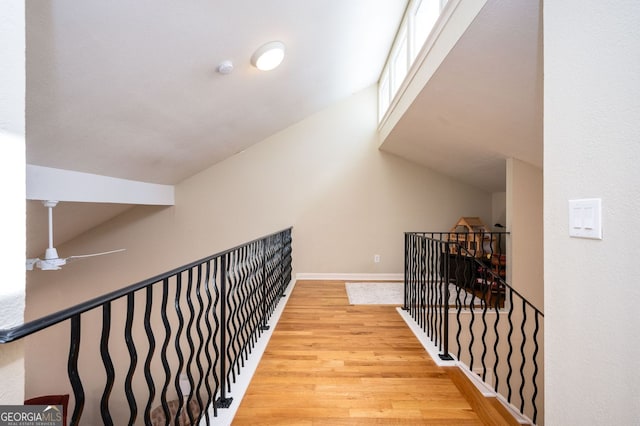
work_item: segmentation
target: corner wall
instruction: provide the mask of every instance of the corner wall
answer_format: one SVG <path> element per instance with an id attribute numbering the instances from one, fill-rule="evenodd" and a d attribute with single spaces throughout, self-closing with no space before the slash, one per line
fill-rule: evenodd
<path id="1" fill-rule="evenodd" d="M 510 233 L 508 251 L 508 258 L 507 281 L 536 307 L 544 312 L 543 210 L 543 171 L 537 167 L 522 161 L 514 159 L 507 159 L 507 183 L 506 208 L 507 229 Z"/>
<path id="2" fill-rule="evenodd" d="M 639 325 L 640 287 L 638 283 L 638 250 L 640 199 L 640 75 L 640 3 L 634 0 L 607 2 L 594 0 L 545 1 L 544 12 L 545 91 L 544 118 L 545 341 L 546 425 L 626 425 L 637 424 L 640 417 L 640 370 L 637 365 L 640 354 Z M 569 238 L 568 199 L 602 198 L 603 240 Z"/>
<path id="3" fill-rule="evenodd" d="M 0 67 L 0 183 L 0 196 L 2 200 L 2 210 L 0 255 L 3 277 L 0 286 L 0 328 L 5 329 L 23 323 L 25 300 L 25 199 L 25 20 L 24 1 L 0 2 L 0 56 L 2 60 Z M 0 404 L 7 405 L 23 404 L 24 398 L 24 355 L 23 342 L 19 341 L 13 343 L 0 345 Z"/>

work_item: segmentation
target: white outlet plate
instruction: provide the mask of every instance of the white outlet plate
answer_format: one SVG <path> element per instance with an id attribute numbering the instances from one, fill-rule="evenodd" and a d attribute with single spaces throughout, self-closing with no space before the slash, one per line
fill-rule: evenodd
<path id="1" fill-rule="evenodd" d="M 374 255 L 374 263 L 380 263 L 381 258 L 379 254 L 375 254 L 377 255 Z"/>

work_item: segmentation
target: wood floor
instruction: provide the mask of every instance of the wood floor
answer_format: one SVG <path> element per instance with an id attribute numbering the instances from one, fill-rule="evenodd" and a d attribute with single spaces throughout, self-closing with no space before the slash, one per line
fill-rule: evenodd
<path id="1" fill-rule="evenodd" d="M 234 418 L 233 425 L 420 425 L 500 425 L 517 424 L 498 403 L 481 396 L 457 367 L 442 368 L 436 365 L 392 306 L 349 305 L 343 281 L 298 281 Z"/>

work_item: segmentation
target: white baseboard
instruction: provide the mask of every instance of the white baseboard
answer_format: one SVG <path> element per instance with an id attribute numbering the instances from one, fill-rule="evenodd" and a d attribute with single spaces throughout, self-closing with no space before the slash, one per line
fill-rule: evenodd
<path id="1" fill-rule="evenodd" d="M 296 280 L 328 280 L 361 281 L 404 281 L 404 273 L 296 273 Z"/>
<path id="2" fill-rule="evenodd" d="M 481 392 L 484 397 L 494 397 L 498 399 L 512 415 L 519 424 L 528 425 L 534 424 L 530 419 L 523 415 L 501 395 L 485 383 L 482 380 L 478 375 L 474 373 L 463 363 L 457 360 L 455 356 L 451 354 L 454 359 L 450 361 L 445 361 L 439 358 L 440 351 L 426 335 L 423 331 L 413 319 L 409 313 L 398 306 L 397 311 L 406 323 L 431 357 L 438 366 L 456 366 L 464 372 L 477 389 Z"/>
<path id="3" fill-rule="evenodd" d="M 458 362 L 455 358 L 452 360 L 443 360 L 439 357 L 440 351 L 438 347 L 429 339 L 407 311 L 403 310 L 401 306 L 396 309 L 400 315 L 428 353 L 436 364 L 436 365 L 444 367 L 449 366 L 457 366 Z"/>

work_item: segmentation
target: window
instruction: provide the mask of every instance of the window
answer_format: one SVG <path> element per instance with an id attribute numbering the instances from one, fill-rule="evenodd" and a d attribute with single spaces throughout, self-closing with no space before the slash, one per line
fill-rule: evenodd
<path id="1" fill-rule="evenodd" d="M 392 90 L 393 96 L 398 90 L 400 85 L 404 80 L 407 74 L 409 66 L 407 38 L 407 31 L 405 30 L 401 35 L 397 43 L 394 55 L 392 57 Z"/>
<path id="2" fill-rule="evenodd" d="M 411 61 L 413 61 L 424 44 L 432 30 L 436 21 L 440 14 L 440 0 L 422 0 L 416 2 L 416 5 L 411 16 L 414 30 L 413 33 L 413 48 Z"/>
<path id="3" fill-rule="evenodd" d="M 399 89 L 407 76 L 409 70 L 432 31 L 444 7 L 448 0 L 411 0 L 398 31 L 396 39 L 392 47 L 390 57 L 382 72 L 378 87 L 379 121 L 381 121 L 391 104 Z"/>

